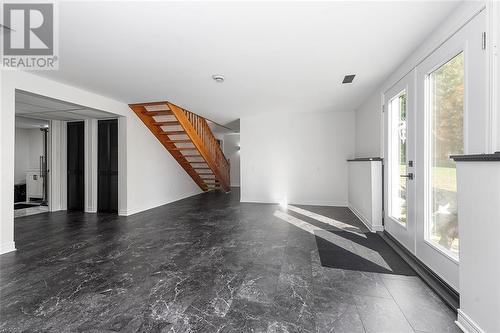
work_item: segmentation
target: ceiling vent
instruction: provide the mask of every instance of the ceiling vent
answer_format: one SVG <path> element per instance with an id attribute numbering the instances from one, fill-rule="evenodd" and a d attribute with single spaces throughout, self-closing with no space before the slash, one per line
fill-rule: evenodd
<path id="1" fill-rule="evenodd" d="M 354 79 L 355 75 L 346 75 L 343 80 L 342 83 L 343 84 L 352 83 Z"/>
<path id="2" fill-rule="evenodd" d="M 212 79 L 216 82 L 218 83 L 222 83 L 224 80 L 224 76 L 222 75 L 212 75 Z"/>

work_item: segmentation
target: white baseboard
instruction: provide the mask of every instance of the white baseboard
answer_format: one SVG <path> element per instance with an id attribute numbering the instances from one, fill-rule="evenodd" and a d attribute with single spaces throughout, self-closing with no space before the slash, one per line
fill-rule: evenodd
<path id="1" fill-rule="evenodd" d="M 119 209 L 118 211 L 118 215 L 121 216 L 126 216 L 130 215 L 126 209 Z"/>
<path id="2" fill-rule="evenodd" d="M 373 226 L 367 218 L 351 205 L 349 204 L 348 203 L 348 207 L 361 221 L 371 232 L 383 231 L 384 230 L 383 226 Z"/>
<path id="3" fill-rule="evenodd" d="M 15 246 L 15 242 L 10 242 L 6 243 L 0 244 L 0 255 L 3 254 L 14 251 L 16 250 Z"/>
<path id="4" fill-rule="evenodd" d="M 456 324 L 463 332 L 468 333 L 484 333 L 484 329 L 483 331 L 477 323 L 476 323 L 467 315 L 460 309 L 458 309 L 457 321 L 455 322 Z"/>
<path id="5" fill-rule="evenodd" d="M 312 200 L 314 201 L 302 201 L 298 202 L 294 201 L 288 201 L 287 205 L 295 205 L 316 206 L 339 207 L 347 207 L 347 203 L 346 202 L 326 201 L 318 201 Z M 240 202 L 244 203 L 248 203 L 271 204 L 280 204 L 277 201 L 265 198 L 261 199 L 250 198 L 244 197 L 240 197 Z"/>

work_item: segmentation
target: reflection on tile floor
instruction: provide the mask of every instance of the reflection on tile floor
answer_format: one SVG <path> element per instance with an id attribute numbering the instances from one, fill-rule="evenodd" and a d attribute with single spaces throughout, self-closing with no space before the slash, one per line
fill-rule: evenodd
<path id="1" fill-rule="evenodd" d="M 386 264 L 384 273 L 365 271 L 359 265 L 352 269 L 325 267 L 321 264 L 316 238 L 329 239 L 337 246 L 373 261 L 373 265 L 384 265 L 383 258 L 371 244 L 353 241 L 345 232 L 352 232 L 361 238 L 367 230 L 346 207 L 291 206 L 287 211 L 274 205 L 240 203 L 238 189 L 229 194 L 209 193 L 193 197 L 128 217 L 119 217 L 114 215 L 59 212 L 22 217 L 15 219 L 15 235 L 18 251 L 0 256 L 0 332 L 111 332 L 414 332 L 460 332 L 454 323 L 455 314 L 416 276 L 390 274 L 391 263 Z"/>
<path id="2" fill-rule="evenodd" d="M 14 216 L 15 218 L 19 217 L 32 215 L 42 213 L 48 212 L 49 210 L 48 206 L 34 206 L 32 207 L 25 208 L 21 209 L 18 209 L 14 210 Z"/>

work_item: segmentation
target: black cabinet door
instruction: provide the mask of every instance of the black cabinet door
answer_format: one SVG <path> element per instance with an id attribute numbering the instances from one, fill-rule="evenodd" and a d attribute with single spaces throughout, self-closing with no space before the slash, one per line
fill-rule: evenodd
<path id="1" fill-rule="evenodd" d="M 84 211 L 84 122 L 69 122 L 67 125 L 67 209 L 69 210 Z"/>
<path id="2" fill-rule="evenodd" d="M 102 120 L 98 122 L 98 212 L 118 212 L 118 122 L 115 118 L 111 120 Z"/>

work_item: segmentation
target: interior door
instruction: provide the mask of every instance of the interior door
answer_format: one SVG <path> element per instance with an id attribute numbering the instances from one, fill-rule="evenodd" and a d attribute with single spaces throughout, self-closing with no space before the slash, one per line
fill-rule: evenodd
<path id="1" fill-rule="evenodd" d="M 98 212 L 118 212 L 118 122 L 116 118 L 111 120 L 102 120 L 98 122 Z"/>
<path id="2" fill-rule="evenodd" d="M 67 125 L 67 209 L 69 210 L 84 211 L 84 121 L 79 122 L 68 122 Z"/>
<path id="3" fill-rule="evenodd" d="M 385 230 L 394 237 L 411 252 L 415 254 L 415 174 L 414 169 L 415 151 L 415 76 L 413 71 L 385 92 L 384 111 L 385 141 L 384 186 L 385 199 L 384 206 L 384 216 Z"/>
<path id="4" fill-rule="evenodd" d="M 486 53 L 482 44 L 482 35 L 486 28 L 484 11 L 479 14 L 422 62 L 417 68 L 418 111 L 417 124 L 417 180 L 417 216 L 416 251 L 417 257 L 421 260 L 449 284 L 458 291 L 459 244 L 456 175 L 455 164 L 448 155 L 457 154 L 482 153 L 486 151 L 487 97 L 486 92 Z"/>

